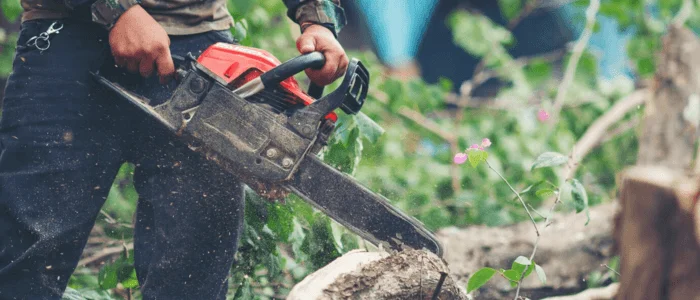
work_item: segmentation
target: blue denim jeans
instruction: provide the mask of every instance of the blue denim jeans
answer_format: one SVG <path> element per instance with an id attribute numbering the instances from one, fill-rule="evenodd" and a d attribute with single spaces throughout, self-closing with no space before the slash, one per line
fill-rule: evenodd
<path id="1" fill-rule="evenodd" d="M 60 299 L 74 269 L 120 165 L 127 160 L 137 166 L 134 181 L 139 197 L 135 222 L 135 266 L 144 299 L 223 299 L 227 290 L 227 277 L 232 264 L 243 222 L 244 194 L 243 185 L 214 165 L 188 149 L 134 107 L 97 86 L 88 72 L 98 70 L 119 75 L 110 54 L 107 33 L 93 24 L 75 20 L 63 20 L 64 28 L 51 38 L 51 47 L 43 52 L 25 45 L 27 40 L 46 30 L 53 20 L 39 20 L 22 23 L 12 72 L 7 83 L 0 122 L 0 299 Z M 171 37 L 172 55 L 185 55 L 189 52 L 195 56 L 215 42 L 233 42 L 230 33 L 225 31 Z M 174 85 L 161 86 L 156 77 L 144 80 L 137 75 L 124 76 L 124 85 L 156 101 L 166 101 Z"/>

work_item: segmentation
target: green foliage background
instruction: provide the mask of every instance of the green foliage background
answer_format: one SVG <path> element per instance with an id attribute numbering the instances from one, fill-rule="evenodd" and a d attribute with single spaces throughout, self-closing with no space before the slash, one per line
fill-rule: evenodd
<path id="1" fill-rule="evenodd" d="M 542 59 L 532 59 L 523 64 L 512 58 L 507 50 L 518 42 L 506 28 L 474 12 L 456 11 L 446 21 L 453 30 L 455 42 L 473 55 L 484 58 L 485 66 L 508 85 L 500 91 L 496 101 L 509 109 L 466 108 L 460 114 L 445 101 L 453 83 L 445 80 L 433 86 L 419 80 L 401 81 L 385 75 L 377 58 L 371 52 L 349 52 L 369 66 L 372 77 L 370 94 L 363 110 L 368 117 L 341 115 L 339 125 L 330 145 L 322 154 L 326 161 L 353 175 L 372 189 L 386 195 L 398 207 L 416 217 L 432 230 L 450 226 L 466 226 L 474 224 L 503 225 L 527 220 L 527 216 L 509 189 L 496 174 L 484 167 L 453 169 L 452 158 L 455 152 L 441 136 L 401 114 L 409 110 L 430 118 L 439 128 L 456 136 L 460 151 L 488 136 L 494 144 L 489 149 L 489 163 L 512 183 L 530 205 L 538 209 L 547 199 L 528 187 L 549 183 L 557 187 L 557 170 L 549 168 L 530 170 L 538 154 L 549 151 L 567 154 L 591 123 L 622 97 L 631 92 L 635 85 L 653 75 L 660 37 L 680 7 L 682 0 L 602 0 L 600 15 L 615 18 L 634 33 L 627 50 L 637 77 L 634 82 L 623 79 L 603 82 L 598 75 L 596 54 L 586 51 L 582 57 L 572 87 L 568 90 L 561 117 L 556 123 L 541 123 L 536 120 L 537 109 L 550 109 L 559 82 L 562 65 Z M 230 280 L 230 299 L 273 299 L 286 295 L 292 286 L 306 275 L 351 249 L 369 246 L 293 195 L 285 204 L 270 203 L 248 192 L 246 207 L 246 225 Z M 229 7 L 237 22 L 232 31 L 242 44 L 266 49 L 283 61 L 298 55 L 281 0 L 229 0 Z M 593 150 L 583 161 L 576 174 L 576 185 L 585 188 L 590 206 L 607 201 L 615 196 L 615 173 L 635 161 L 637 146 L 635 132 L 631 130 L 614 137 Z M 138 299 L 138 286 L 132 265 L 133 251 L 124 251 L 119 258 L 101 267 L 79 267 L 71 279 L 65 299 L 120 299 L 130 292 Z M 131 182 L 134 166 L 125 163 L 114 182 L 95 233 L 111 241 L 111 245 L 128 244 L 132 239 L 131 225 L 138 194 Z M 0 37 L 0 76 L 9 75 L 15 37 L 2 33 Z M 505 19 L 515 19 L 532 0 L 499 0 Z M 15 19 L 21 10 L 17 0 L 0 0 L 0 6 L 6 18 Z M 700 13 L 695 9 L 687 25 L 695 29 L 700 25 Z M 560 206 L 561 210 L 580 211 L 575 199 L 563 199 L 569 206 Z M 622 122 L 638 119 L 642 113 L 641 109 L 629 114 Z M 452 182 L 454 173 L 461 188 L 455 190 Z M 583 26 L 586 17 L 581 16 L 573 21 Z M 589 1 L 575 1 L 576 5 L 587 6 Z M 301 74 L 297 79 L 307 82 Z"/>

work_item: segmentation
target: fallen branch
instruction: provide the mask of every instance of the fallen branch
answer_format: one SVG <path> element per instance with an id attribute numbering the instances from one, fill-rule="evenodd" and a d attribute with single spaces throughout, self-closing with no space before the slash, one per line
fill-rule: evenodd
<path id="1" fill-rule="evenodd" d="M 104 248 L 98 252 L 86 258 L 82 259 L 78 262 L 78 266 L 84 266 L 91 263 L 107 258 L 107 257 L 121 253 L 124 249 L 131 250 L 133 249 L 133 243 L 129 243 L 124 245 L 112 247 Z"/>
<path id="2" fill-rule="evenodd" d="M 545 300 L 607 300 L 615 298 L 615 294 L 616 295 L 619 288 L 619 283 L 614 283 L 605 287 L 589 289 L 575 295 L 567 296 L 563 296 L 553 297 L 542 299 Z"/>
<path id="3" fill-rule="evenodd" d="M 587 279 L 590 273 L 595 271 L 606 272 L 602 264 L 607 264 L 614 254 L 612 232 L 614 215 L 617 208 L 614 202 L 591 207 L 590 212 L 591 221 L 586 225 L 586 214 L 566 213 L 557 213 L 551 217 L 558 222 L 550 222 L 545 235 L 557 238 L 544 238 L 539 241 L 538 248 L 533 260 L 545 270 L 547 277 L 547 282 L 543 285 L 535 275 L 528 276 L 521 285 L 521 294 L 525 294 L 531 299 L 541 299 L 547 297 L 572 294 L 586 289 L 588 284 Z M 518 256 L 531 251 L 534 244 L 532 237 L 532 224 L 528 221 L 508 226 L 492 227 L 482 225 L 463 228 L 450 227 L 441 229 L 435 233 L 439 241 L 443 244 L 445 251 L 444 259 L 449 265 L 452 274 L 458 281 L 458 285 L 466 286 L 469 276 L 482 267 L 503 268 L 510 265 Z M 516 291 L 512 288 L 507 280 L 502 278 L 495 278 L 478 290 L 472 293 L 473 299 L 512 299 Z M 538 227 L 543 228 L 545 222 L 539 222 Z"/>

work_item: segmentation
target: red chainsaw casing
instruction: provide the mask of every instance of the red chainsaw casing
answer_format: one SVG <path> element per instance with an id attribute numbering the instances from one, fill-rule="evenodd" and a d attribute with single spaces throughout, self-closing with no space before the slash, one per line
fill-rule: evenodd
<path id="1" fill-rule="evenodd" d="M 281 64 L 279 60 L 267 51 L 255 48 L 224 43 L 216 43 L 208 48 L 198 57 L 197 61 L 226 82 L 230 88 L 234 89 L 255 78 Z M 298 83 L 292 76 L 280 83 L 282 89 L 294 96 L 288 99 L 296 104 L 300 103 L 306 106 L 314 102 L 316 100 L 304 92 L 303 92 Z M 331 113 L 325 117 L 333 122 L 337 121 L 337 114 Z"/>

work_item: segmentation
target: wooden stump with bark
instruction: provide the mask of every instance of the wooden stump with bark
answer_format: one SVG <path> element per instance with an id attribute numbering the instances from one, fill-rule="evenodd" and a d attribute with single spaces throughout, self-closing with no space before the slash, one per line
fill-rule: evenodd
<path id="1" fill-rule="evenodd" d="M 640 145 L 637 166 L 624 171 L 620 177 L 620 214 L 616 217 L 614 236 L 620 256 L 620 283 L 617 299 L 700 299 L 700 247 L 698 243 L 698 211 L 697 202 L 700 178 L 691 174 L 698 172 L 697 141 L 700 119 L 700 55 L 700 41 L 692 31 L 672 25 L 663 40 L 663 49 L 659 57 L 652 96 L 647 100 L 644 122 L 640 136 Z M 695 160 L 695 171 L 691 170 Z"/>

